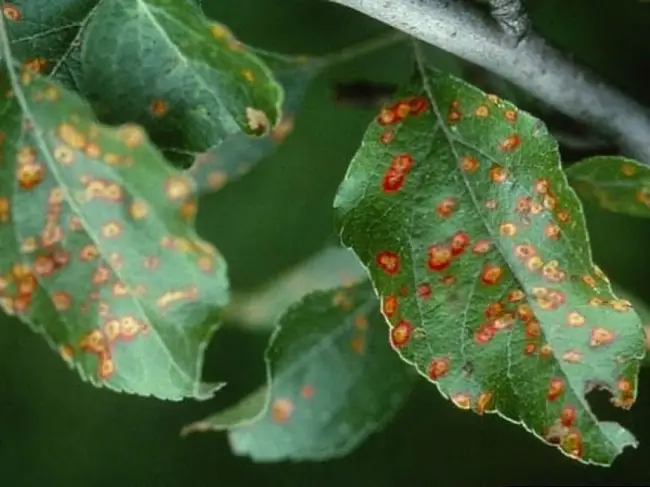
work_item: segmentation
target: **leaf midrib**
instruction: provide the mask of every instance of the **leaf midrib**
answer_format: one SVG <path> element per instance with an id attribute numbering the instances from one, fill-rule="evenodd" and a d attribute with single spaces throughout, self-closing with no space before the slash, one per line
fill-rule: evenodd
<path id="1" fill-rule="evenodd" d="M 34 123 L 34 133 L 38 136 L 34 137 L 38 142 L 40 152 L 45 155 L 56 181 L 64 181 L 61 176 L 44 139 L 40 127 L 35 123 L 36 118 L 32 114 L 15 72 L 14 62 L 5 28 L 4 19 L 0 18 L 0 43 L 5 64 L 14 93 L 22 112 L 28 116 Z M 94 244 L 101 248 L 97 235 L 91 231 L 88 223 L 76 202 L 72 197 L 65 184 L 61 184 L 61 188 L 64 194 L 64 198 L 79 217 L 85 232 Z M 169 359 L 180 375 L 190 380 L 194 389 L 200 383 L 199 379 L 192 377 L 178 364 L 162 336 L 157 332 L 156 328 L 152 327 L 158 340 Z M 149 323 L 154 323 L 139 301 L 131 296 L 141 316 L 145 317 Z M 123 282 L 128 283 L 116 268 L 110 267 L 116 276 Z M 41 287 L 50 294 L 50 290 L 41 283 Z M 16 191 L 16 186 L 14 186 L 14 194 Z M 19 249 L 18 241 L 16 241 L 17 247 Z M 14 185 L 18 184 L 14 179 Z M 110 266 L 108 259 L 106 263 Z"/>

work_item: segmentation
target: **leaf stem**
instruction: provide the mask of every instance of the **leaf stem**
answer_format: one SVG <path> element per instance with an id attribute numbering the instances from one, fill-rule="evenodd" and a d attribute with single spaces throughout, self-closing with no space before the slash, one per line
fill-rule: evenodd
<path id="1" fill-rule="evenodd" d="M 394 30 L 389 33 L 360 42 L 323 56 L 320 59 L 324 67 L 329 67 L 347 62 L 357 58 L 399 43 L 407 41 L 411 36 L 399 30 Z"/>

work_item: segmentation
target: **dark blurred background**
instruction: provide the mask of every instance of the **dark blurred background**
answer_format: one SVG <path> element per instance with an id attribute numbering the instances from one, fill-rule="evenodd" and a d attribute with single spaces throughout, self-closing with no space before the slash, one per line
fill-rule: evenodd
<path id="1" fill-rule="evenodd" d="M 258 465 L 230 453 L 224 434 L 202 434 L 180 439 L 179 428 L 233 402 L 263 381 L 262 353 L 266 338 L 227 324 L 216 334 L 206 359 L 205 374 L 207 380 L 225 380 L 230 384 L 211 401 L 175 403 L 119 395 L 83 384 L 45 344 L 16 320 L 0 316 L 0 485 L 5 486 L 238 486 L 420 486 L 591 485 L 650 485 L 650 420 L 650 373 L 642 376 L 639 402 L 629 414 L 610 410 L 604 399 L 596 406 L 603 417 L 620 421 L 637 435 L 642 447 L 624 452 L 611 469 L 584 466 L 569 460 L 516 426 L 495 417 L 480 417 L 458 410 L 440 397 L 434 387 L 421 387 L 395 421 L 346 458 L 320 463 Z M 402 81 L 411 69 L 407 47 L 395 47 L 340 66 L 320 77 L 312 86 L 297 120 L 297 128 L 280 150 L 249 175 L 202 202 L 198 231 L 217 245 L 228 259 L 233 286 L 240 290 L 256 286 L 319 249 L 332 232 L 331 203 L 338 184 L 374 111 L 333 105 L 330 86 L 335 82 L 365 78 L 386 82 Z M 630 0 L 532 0 L 527 3 L 535 26 L 549 39 L 649 106 L 650 92 L 645 74 L 650 66 L 650 3 Z M 352 11 L 318 0 L 203 0 L 206 13 L 230 26 L 244 42 L 278 52 L 323 54 L 386 31 L 383 26 Z M 586 207 L 596 261 L 615 280 L 649 302 L 650 221 L 617 216 Z M 576 155 L 565 151 L 568 161 Z"/>

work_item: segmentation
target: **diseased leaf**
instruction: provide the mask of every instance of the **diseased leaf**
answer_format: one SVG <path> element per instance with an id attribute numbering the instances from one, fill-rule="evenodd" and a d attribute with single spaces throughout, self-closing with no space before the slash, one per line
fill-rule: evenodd
<path id="1" fill-rule="evenodd" d="M 404 360 L 413 365 L 459 407 L 480 413 L 492 411 L 520 424 L 548 443 L 556 443 L 565 454 L 588 463 L 610 464 L 625 446 L 637 444 L 632 434 L 615 423 L 599 421 L 589 407 L 585 394 L 596 386 L 613 392 L 613 404 L 627 408 L 635 401 L 639 363 L 644 354 L 642 324 L 628 301 L 616 298 L 604 274 L 593 264 L 581 206 L 562 171 L 557 146 L 542 123 L 509 103 L 482 92 L 453 77 L 422 68 L 419 76 L 393 104 L 384 108 L 370 126 L 334 200 L 343 242 L 354 250 L 367 267 L 382 304 L 383 314 L 392 326 L 392 344 Z"/>
<path id="2" fill-rule="evenodd" d="M 367 277 L 366 270 L 360 265 L 356 256 L 348 249 L 337 246 L 329 246 L 298 265 L 277 277 L 259 289 L 249 293 L 232 294 L 231 301 L 224 311 L 223 316 L 225 320 L 231 320 L 251 328 L 259 328 L 273 326 L 280 315 L 292 304 L 307 294 L 317 290 L 325 290 L 342 286 L 349 286 L 362 279 Z"/>
<path id="3" fill-rule="evenodd" d="M 229 438 L 233 451 L 240 455 L 247 455 L 257 461 L 306 460 L 321 460 L 344 455 L 361 443 L 367 436 L 384 425 L 402 405 L 416 384 L 416 375 L 398 360 L 388 345 L 386 325 L 379 312 L 377 298 L 368 282 L 353 287 L 314 292 L 287 310 L 281 318 L 266 355 L 271 391 L 267 396 L 265 386 L 232 408 L 185 428 L 185 432 L 229 429 Z"/>
<path id="4" fill-rule="evenodd" d="M 220 190 L 226 183 L 235 181 L 247 173 L 273 151 L 293 130 L 294 119 L 309 84 L 325 65 L 322 60 L 295 56 L 284 56 L 276 54 L 258 52 L 259 56 L 268 64 L 284 89 L 286 96 L 282 110 L 282 120 L 268 135 L 261 137 L 253 137 L 243 132 L 234 133 L 216 147 L 197 155 L 191 167 L 187 170 L 187 174 L 194 179 L 200 194 Z"/>
<path id="5" fill-rule="evenodd" d="M 584 160 L 571 166 L 566 170 L 570 183 L 579 195 L 587 201 L 591 201 L 609 211 L 643 217 L 650 217 L 650 167 L 633 160 L 618 156 L 595 156 Z"/>
<path id="6" fill-rule="evenodd" d="M 86 25 L 92 16 L 99 0 L 15 0 L 10 3 L 4 3 L 2 8 L 8 31 L 13 58 L 44 74 L 48 74 L 68 88 L 80 91 L 82 75 L 80 55 L 81 42 Z M 100 50 L 99 57 L 103 55 Z"/>
<path id="7" fill-rule="evenodd" d="M 169 399 L 209 397 L 217 386 L 200 383 L 203 350 L 214 331 L 220 308 L 227 303 L 228 287 L 225 262 L 212 246 L 199 238 L 193 229 L 197 203 L 192 181 L 168 165 L 158 150 L 149 142 L 143 129 L 133 124 L 113 128 L 97 123 L 89 106 L 77 96 L 38 74 L 14 67 L 0 20 L 0 43 L 4 65 L 0 71 L 0 304 L 7 313 L 16 315 L 39 333 L 90 382 L 120 391 Z"/>
<path id="8" fill-rule="evenodd" d="M 268 134 L 280 121 L 283 91 L 264 62 L 236 39 L 227 28 L 206 18 L 199 7 L 185 0 L 109 0 L 98 4 L 85 32 L 82 48 L 83 87 L 101 118 L 114 122 L 134 121 L 146 127 L 152 139 L 163 149 L 183 154 L 199 152 L 217 145 L 234 133 L 242 132 L 257 136 Z"/>

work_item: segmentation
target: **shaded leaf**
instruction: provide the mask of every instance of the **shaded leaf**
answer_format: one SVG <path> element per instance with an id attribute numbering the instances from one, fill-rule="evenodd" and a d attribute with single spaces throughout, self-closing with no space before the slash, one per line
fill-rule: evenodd
<path id="1" fill-rule="evenodd" d="M 422 68 L 416 80 L 371 123 L 334 201 L 344 244 L 352 248 L 366 266 L 382 302 L 383 313 L 392 326 L 392 341 L 399 354 L 459 407 L 482 413 L 490 410 L 520 424 L 547 442 L 557 444 L 567 455 L 591 463 L 610 464 L 626 445 L 636 445 L 633 435 L 615 423 L 599 421 L 589 407 L 585 394 L 596 386 L 613 392 L 615 406 L 630 407 L 635 399 L 639 364 L 644 352 L 640 320 L 627 301 L 615 298 L 605 275 L 593 264 L 582 210 L 561 169 L 557 146 L 542 123 L 509 103 L 483 93 L 453 77 Z"/>
<path id="2" fill-rule="evenodd" d="M 73 365 L 84 379 L 119 391 L 170 399 L 208 397 L 217 386 L 200 383 L 203 350 L 214 331 L 220 308 L 227 303 L 228 287 L 225 262 L 212 246 L 199 238 L 193 229 L 197 203 L 192 181 L 168 165 L 158 150 L 149 142 L 143 129 L 133 124 L 113 128 L 97 123 L 90 108 L 79 96 L 28 70 L 18 71 L 11 62 L 6 62 L 0 73 L 0 301 L 5 312 L 16 315 L 39 333 Z M 0 35 L 3 59 L 10 59 L 11 53 Z"/>
<path id="3" fill-rule="evenodd" d="M 257 136 L 266 134 L 280 122 L 283 91 L 266 65 L 257 55 L 238 41 L 226 27 L 206 18 L 199 7 L 185 0 L 112 0 L 99 2 L 85 32 L 82 48 L 84 92 L 88 93 L 101 117 L 112 122 L 136 121 L 146 127 L 153 140 L 166 150 L 182 153 L 200 152 L 217 145 L 232 134 L 242 132 Z"/>
<path id="4" fill-rule="evenodd" d="M 617 156 L 595 156 L 584 160 L 569 167 L 566 172 L 571 184 L 578 194 L 584 199 L 595 203 L 609 211 L 643 217 L 650 217 L 650 167 L 628 158 Z"/>
<path id="5" fill-rule="evenodd" d="M 233 294 L 229 305 L 224 309 L 223 318 L 227 320 L 232 320 L 251 328 L 274 326 L 277 319 L 289 306 L 307 294 L 317 290 L 324 290 L 342 286 L 347 286 L 367 277 L 365 269 L 360 265 L 356 256 L 349 250 L 344 248 L 331 246 L 324 249 L 311 257 L 273 280 L 259 289 L 249 293 Z"/>
<path id="6" fill-rule="evenodd" d="M 68 88 L 80 91 L 82 76 L 80 50 L 84 30 L 92 16 L 99 0 L 15 0 L 10 3 L 4 3 L 3 10 L 14 58 L 43 73 L 48 75 Z"/>
<path id="7" fill-rule="evenodd" d="M 281 318 L 266 355 L 271 391 L 268 396 L 264 387 L 226 411 L 187 427 L 183 432 L 229 429 L 229 438 L 233 451 L 240 455 L 247 455 L 258 461 L 303 460 L 321 460 L 344 455 L 361 443 L 367 436 L 384 425 L 402 405 L 412 390 L 417 380 L 411 370 L 399 361 L 388 345 L 386 326 L 379 312 L 377 298 L 368 282 L 353 287 L 314 292 L 287 310 Z"/>
<path id="8" fill-rule="evenodd" d="M 293 130 L 295 116 L 310 82 L 320 73 L 325 63 L 319 59 L 312 59 L 299 56 L 285 56 L 257 51 L 259 55 L 270 67 L 285 91 L 286 96 L 282 110 L 282 120 L 269 135 L 261 137 L 253 137 L 243 132 L 234 133 L 216 147 L 197 155 L 191 167 L 187 170 L 187 174 L 195 180 L 199 194 L 220 190 L 226 183 L 235 181 L 247 173 L 273 151 Z"/>

